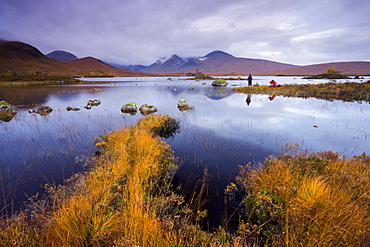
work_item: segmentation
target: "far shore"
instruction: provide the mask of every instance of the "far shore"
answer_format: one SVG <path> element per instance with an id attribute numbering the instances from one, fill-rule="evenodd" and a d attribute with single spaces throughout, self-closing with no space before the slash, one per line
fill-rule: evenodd
<path id="1" fill-rule="evenodd" d="M 363 83 L 352 82 L 340 83 L 307 84 L 293 85 L 281 85 L 277 87 L 262 86 L 258 86 L 244 87 L 234 88 L 233 91 L 248 94 L 258 94 L 279 95 L 291 97 L 304 97 L 302 98 L 312 97 L 330 100 L 359 101 L 370 101 L 370 81 Z"/>

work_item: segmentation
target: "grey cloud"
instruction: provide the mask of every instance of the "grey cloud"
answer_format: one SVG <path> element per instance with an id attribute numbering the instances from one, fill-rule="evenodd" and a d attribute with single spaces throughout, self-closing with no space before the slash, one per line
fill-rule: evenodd
<path id="1" fill-rule="evenodd" d="M 349 60 L 368 60 L 370 54 L 368 29 L 370 21 L 369 14 L 370 7 L 366 0 L 330 0 L 326 1 L 316 0 L 309 1 L 301 0 L 262 0 L 258 1 L 246 0 L 225 1 L 221 0 L 206 0 L 202 1 L 192 0 L 160 0 L 156 1 L 146 0 L 138 0 L 74 1 L 70 0 L 60 1 L 40 0 L 36 1 L 20 0 L 3 0 L 0 6 L 0 38 L 23 41 L 35 46 L 45 53 L 60 49 L 69 51 L 80 57 L 93 56 L 106 61 L 124 64 L 150 64 L 159 58 L 177 54 L 181 56 L 202 56 L 213 50 L 223 50 L 237 56 L 267 59 L 283 62 L 301 64 Z"/>

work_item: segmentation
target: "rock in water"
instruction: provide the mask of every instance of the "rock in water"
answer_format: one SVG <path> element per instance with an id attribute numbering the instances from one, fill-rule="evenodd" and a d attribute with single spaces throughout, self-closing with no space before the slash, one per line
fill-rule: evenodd
<path id="1" fill-rule="evenodd" d="M 121 107 L 121 112 L 124 113 L 128 113 L 132 115 L 136 115 L 137 111 L 137 106 L 135 102 L 131 102 L 126 104 Z"/>
<path id="2" fill-rule="evenodd" d="M 180 99 L 178 102 L 177 106 L 180 111 L 184 111 L 186 110 L 193 109 L 193 107 L 191 107 L 185 99 Z"/>
<path id="3" fill-rule="evenodd" d="M 213 81 L 211 85 L 214 86 L 226 86 L 229 84 L 224 80 L 221 79 Z"/>
<path id="4" fill-rule="evenodd" d="M 47 106 L 41 106 L 35 110 L 31 109 L 28 111 L 31 113 L 36 113 L 42 115 L 47 115 L 53 111 L 53 109 L 51 107 Z"/>
<path id="5" fill-rule="evenodd" d="M 66 109 L 68 111 L 78 111 L 81 109 L 79 108 L 74 108 L 70 106 L 67 106 Z"/>
<path id="6" fill-rule="evenodd" d="M 158 111 L 159 110 L 152 105 L 145 104 L 143 105 L 139 108 L 139 109 L 141 113 L 141 114 L 145 116 Z"/>
<path id="7" fill-rule="evenodd" d="M 5 121 L 3 122 L 8 122 L 12 120 L 17 113 L 17 111 L 18 111 L 16 107 L 5 101 L 0 101 L 0 120 Z"/>
<path id="8" fill-rule="evenodd" d="M 93 107 L 91 106 L 97 106 L 101 104 L 101 101 L 96 99 L 94 100 L 88 100 L 87 105 L 83 107 L 86 109 L 89 110 Z"/>
<path id="9" fill-rule="evenodd" d="M 100 105 L 101 103 L 101 101 L 99 100 L 94 99 L 96 100 L 88 100 L 87 105 L 96 106 Z"/>

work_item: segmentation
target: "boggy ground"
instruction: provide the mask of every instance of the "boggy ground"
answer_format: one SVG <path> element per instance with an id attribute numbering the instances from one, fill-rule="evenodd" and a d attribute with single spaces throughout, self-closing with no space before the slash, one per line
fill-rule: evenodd
<path id="1" fill-rule="evenodd" d="M 176 161 L 170 148 L 159 136 L 167 136 L 176 131 L 179 126 L 176 120 L 168 116 L 152 115 L 141 119 L 136 125 L 112 132 L 94 144 L 101 148 L 100 155 L 91 158 L 87 171 L 68 180 L 65 185 L 56 187 L 49 186 L 47 199 L 31 201 L 23 212 L 3 218 L 0 223 L 0 246 L 261 246 L 265 245 L 276 246 L 365 246 L 370 243 L 370 195 L 370 158 L 365 155 L 351 158 L 341 157 L 336 153 L 330 151 L 311 154 L 301 151 L 294 145 L 287 148 L 285 153 L 277 157 L 269 157 L 258 170 L 250 170 L 248 166 L 242 167 L 236 184 L 230 184 L 226 189 L 230 205 L 234 207 L 229 216 L 238 226 L 236 231 L 230 232 L 227 226 L 221 227 L 213 232 L 205 232 L 200 227 L 201 220 L 205 213 L 199 207 L 199 203 L 185 202 L 181 196 L 174 192 L 171 181 L 177 169 Z"/>
<path id="2" fill-rule="evenodd" d="M 5 76 L 1 76 L 0 74 L 0 85 L 3 86 L 29 85 L 47 85 L 64 84 L 68 84 L 79 83 L 82 81 L 81 80 L 74 78 L 66 76 L 59 76 L 37 75 L 23 75 Z"/>
<path id="3" fill-rule="evenodd" d="M 291 85 L 282 85 L 278 87 L 261 86 L 245 87 L 235 88 L 232 90 L 239 92 L 247 94 L 261 94 L 280 95 L 292 97 L 312 97 L 330 100 L 334 99 L 338 100 L 349 101 L 370 101 L 370 81 L 364 83 L 357 83 L 353 82 L 343 83 L 331 83 L 319 84 L 315 85 L 313 84 Z"/>

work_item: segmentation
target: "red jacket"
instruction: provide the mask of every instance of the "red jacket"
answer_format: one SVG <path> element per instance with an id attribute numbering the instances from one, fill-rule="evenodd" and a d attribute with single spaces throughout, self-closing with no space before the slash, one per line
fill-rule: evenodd
<path id="1" fill-rule="evenodd" d="M 277 85 L 276 81 L 273 80 L 268 83 L 270 83 L 272 87 L 277 87 Z"/>

